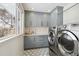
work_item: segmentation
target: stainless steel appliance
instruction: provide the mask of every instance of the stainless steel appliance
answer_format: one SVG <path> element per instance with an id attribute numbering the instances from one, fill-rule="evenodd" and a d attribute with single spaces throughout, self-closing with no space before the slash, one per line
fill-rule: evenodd
<path id="1" fill-rule="evenodd" d="M 55 54 L 59 56 L 77 56 L 79 51 L 78 48 L 79 50 L 79 36 L 78 38 L 79 32 L 79 28 L 78 30 L 79 27 L 78 26 L 69 24 L 70 25 L 65 25 L 57 27 L 57 32 L 56 30 L 57 34 L 55 35 L 56 37 L 55 38 L 55 42 L 56 44 L 49 47 L 52 51 L 54 51 Z M 76 27 L 76 28 L 75 29 L 75 27 Z"/>
<path id="2" fill-rule="evenodd" d="M 57 45 L 56 37 L 57 33 L 57 27 L 55 26 L 51 28 L 49 28 L 49 34 L 48 38 L 49 46 L 49 54 L 50 56 L 54 56 L 57 55 L 53 49 L 54 47 L 54 50 Z"/>
<path id="3" fill-rule="evenodd" d="M 55 43 L 55 36 L 56 38 L 55 33 L 56 27 L 52 27 L 54 28 L 49 28 L 49 33 L 48 40 L 50 45 L 54 45 Z"/>

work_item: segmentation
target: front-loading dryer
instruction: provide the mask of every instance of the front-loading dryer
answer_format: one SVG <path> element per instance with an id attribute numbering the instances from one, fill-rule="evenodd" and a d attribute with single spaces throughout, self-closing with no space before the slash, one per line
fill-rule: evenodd
<path id="1" fill-rule="evenodd" d="M 79 51 L 78 52 L 79 46 L 78 48 L 79 42 L 79 28 L 78 30 L 79 26 L 77 25 L 71 24 L 73 25 L 69 24 L 69 25 L 65 25 L 58 27 L 57 36 L 57 48 L 59 49 L 57 49 L 61 55 L 66 56 L 77 56 Z"/>
<path id="2" fill-rule="evenodd" d="M 56 33 L 56 27 L 51 27 L 53 28 L 49 28 L 49 32 L 48 41 L 50 46 L 55 45 L 55 39 L 56 35 L 55 37 Z"/>
<path id="3" fill-rule="evenodd" d="M 48 38 L 49 46 L 49 55 L 52 56 L 56 56 L 60 54 L 56 51 L 58 51 L 57 48 L 57 39 L 56 41 L 57 37 L 56 34 L 57 36 L 57 26 L 53 26 L 55 27 L 49 28 L 49 34 Z"/>
<path id="4" fill-rule="evenodd" d="M 49 48 L 49 55 L 51 56 L 55 56 L 56 55 L 52 49 L 50 48 L 53 46 L 55 46 L 55 35 L 56 27 L 52 27 L 50 28 L 49 29 L 49 34 L 48 38 Z"/>

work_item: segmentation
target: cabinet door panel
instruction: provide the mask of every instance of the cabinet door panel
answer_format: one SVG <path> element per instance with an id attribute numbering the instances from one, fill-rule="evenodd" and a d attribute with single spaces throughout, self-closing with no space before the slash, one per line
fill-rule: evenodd
<path id="1" fill-rule="evenodd" d="M 50 46 L 48 44 L 48 40 L 47 36 L 34 36 L 32 37 L 24 37 L 24 47 L 25 49 L 30 48 L 34 48 L 43 47 Z"/>
<path id="2" fill-rule="evenodd" d="M 30 27 L 31 26 L 30 22 L 31 24 L 30 18 L 30 14 L 27 12 L 25 12 L 25 27 Z"/>
<path id="3" fill-rule="evenodd" d="M 32 27 L 36 27 L 36 21 L 39 19 L 37 19 L 35 14 L 33 14 L 31 18 L 33 19 L 31 19 L 32 23 Z"/>
<path id="4" fill-rule="evenodd" d="M 48 46 L 48 40 L 47 36 L 39 36 L 35 37 L 36 46 L 39 47 L 43 47 Z"/>
<path id="5" fill-rule="evenodd" d="M 38 15 L 36 17 L 36 27 L 41 27 L 41 17 L 42 16 Z"/>
<path id="6" fill-rule="evenodd" d="M 24 37 L 24 46 L 25 50 L 27 48 L 33 48 L 34 46 L 34 37 Z"/>
<path id="7" fill-rule="evenodd" d="M 48 22 L 50 19 L 50 15 L 48 14 L 44 14 L 43 17 L 42 21 L 43 25 L 43 27 L 47 27 L 48 26 Z"/>
<path id="8" fill-rule="evenodd" d="M 50 15 L 51 19 L 49 23 L 49 27 L 51 27 L 59 25 L 63 25 L 63 11 L 63 7 L 59 6 L 58 5 L 52 13 L 51 11 L 51 17 Z M 60 12 L 61 14 L 59 14 Z M 61 12 L 62 12 L 62 13 L 61 13 Z"/>

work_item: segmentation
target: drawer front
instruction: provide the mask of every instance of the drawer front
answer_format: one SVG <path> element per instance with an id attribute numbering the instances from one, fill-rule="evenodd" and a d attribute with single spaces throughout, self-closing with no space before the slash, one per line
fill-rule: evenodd
<path id="1" fill-rule="evenodd" d="M 48 37 L 46 36 L 39 36 L 35 37 L 35 42 L 48 42 Z"/>

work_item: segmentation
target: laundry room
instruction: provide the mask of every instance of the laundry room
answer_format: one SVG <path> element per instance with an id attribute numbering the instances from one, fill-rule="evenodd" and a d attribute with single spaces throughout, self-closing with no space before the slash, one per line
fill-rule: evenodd
<path id="1" fill-rule="evenodd" d="M 23 4 L 23 5 L 25 9 L 25 29 L 23 30 L 25 30 L 24 34 L 25 32 L 24 37 L 24 44 L 25 54 L 28 55 L 32 55 L 30 56 L 36 55 L 40 55 L 44 56 L 42 55 L 51 56 L 76 56 L 74 55 L 78 56 L 79 55 L 78 50 L 78 33 L 79 23 L 78 25 L 79 20 L 77 19 L 79 19 L 77 13 L 78 15 L 79 4 L 77 3 L 52 3 L 54 4 L 50 3 L 29 3 L 31 4 L 27 3 L 29 4 Z M 40 52 L 42 51 L 42 53 L 38 53 Z M 39 7 L 39 8 L 37 7 L 38 5 Z M 49 6 L 51 7 L 46 7 Z M 27 9 L 25 8 L 28 7 Z"/>
<path id="2" fill-rule="evenodd" d="M 0 3 L 0 56 L 79 56 L 79 3 Z"/>

